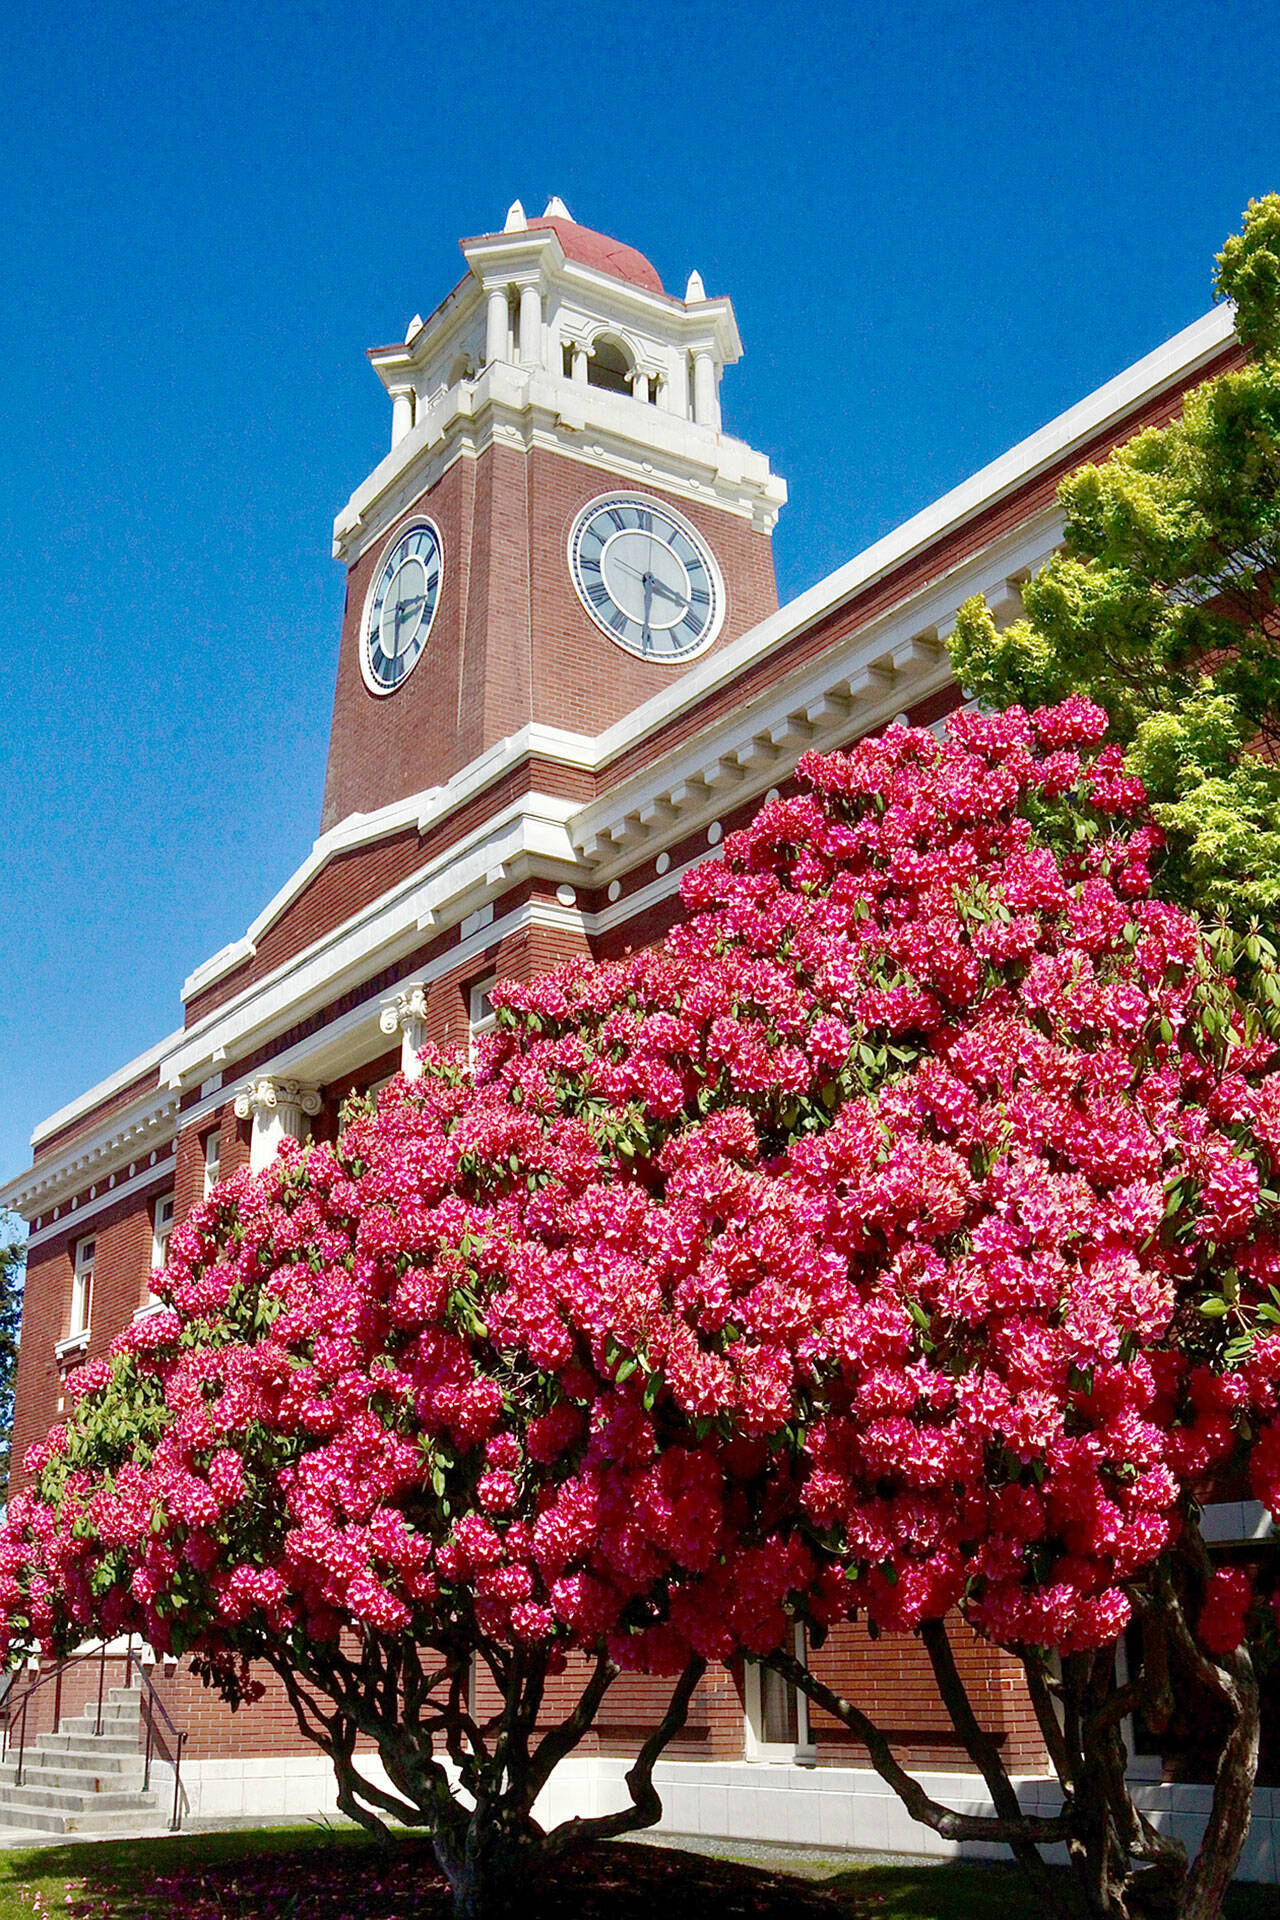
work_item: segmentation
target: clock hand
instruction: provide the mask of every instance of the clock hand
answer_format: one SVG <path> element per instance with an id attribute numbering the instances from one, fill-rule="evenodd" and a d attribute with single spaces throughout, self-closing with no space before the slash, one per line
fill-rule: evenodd
<path id="1" fill-rule="evenodd" d="M 647 579 L 651 581 L 654 590 L 674 604 L 686 607 L 690 604 L 688 596 L 680 594 L 668 586 L 656 575 L 644 573 L 619 558 L 611 562 L 620 570 L 625 571 L 643 582 Z"/>
<path id="2" fill-rule="evenodd" d="M 656 576 L 650 576 L 652 580 L 653 590 L 671 602 L 682 607 L 687 607 L 690 603 L 688 597 L 669 587 Z"/>
<path id="3" fill-rule="evenodd" d="M 643 576 L 643 612 L 642 645 L 643 651 L 647 653 L 651 642 L 650 626 L 653 590 L 655 582 L 651 572 L 646 571 Z"/>

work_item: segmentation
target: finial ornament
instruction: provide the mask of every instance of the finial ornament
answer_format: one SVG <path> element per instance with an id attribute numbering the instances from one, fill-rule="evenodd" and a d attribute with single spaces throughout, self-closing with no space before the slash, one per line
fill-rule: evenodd
<path id="1" fill-rule="evenodd" d="M 690 273 L 686 289 L 685 298 L 686 304 L 695 303 L 705 301 L 706 295 L 703 280 L 699 272 L 695 270 Z"/>
<path id="2" fill-rule="evenodd" d="M 511 205 L 508 210 L 505 221 L 503 231 L 508 233 L 515 232 L 522 232 L 527 230 L 527 222 L 522 203 L 518 198 Z"/>
<path id="3" fill-rule="evenodd" d="M 554 194 L 547 202 L 542 218 L 558 218 L 572 221 L 572 216 L 562 198 Z"/>

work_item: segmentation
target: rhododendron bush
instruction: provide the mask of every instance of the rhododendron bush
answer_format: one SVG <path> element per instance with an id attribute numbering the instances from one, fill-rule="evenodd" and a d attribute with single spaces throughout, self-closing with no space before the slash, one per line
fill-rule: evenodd
<path id="1" fill-rule="evenodd" d="M 80 1372 L 75 1410 L 37 1452 L 0 1542 L 0 1592 L 11 1649 L 129 1631 L 193 1658 L 233 1702 L 266 1660 L 285 1681 L 304 1729 L 334 1756 L 346 1810 L 428 1824 L 463 1911 L 482 1911 L 522 1850 L 544 1845 L 531 1805 L 553 1766 L 581 1739 L 620 1668 L 672 1675 L 671 1709 L 632 1769 L 632 1807 L 549 1835 L 549 1848 L 658 1817 L 652 1763 L 682 1723 L 704 1662 L 767 1658 L 852 1726 L 917 1814 L 956 1837 L 1006 1837 L 1033 1871 L 1036 1841 L 1066 1838 L 1095 1911 L 1127 1912 L 1133 1861 L 1151 1860 L 1192 1915 L 1234 1869 L 1258 1736 L 1250 1651 L 1275 1625 L 1244 1569 L 1211 1574 L 1195 1526 L 1199 1502 L 1243 1464 L 1259 1498 L 1280 1509 L 1280 1073 L 1264 1021 L 1237 1003 L 1212 938 L 1152 891 L 1159 839 L 1094 707 L 1078 699 L 1039 713 L 954 717 L 945 742 L 906 727 L 801 767 L 800 794 L 773 802 L 683 883 L 687 919 L 654 951 L 498 989 L 499 1022 L 474 1063 L 428 1052 L 421 1075 L 349 1110 L 338 1142 L 286 1149 L 265 1173 L 226 1181 L 173 1235 L 160 1312 Z M 951 1713 L 996 1797 L 991 1820 L 941 1811 L 905 1776 L 873 1724 L 780 1651 L 797 1617 L 817 1636 L 855 1612 L 882 1632 L 921 1632 Z M 1191 1875 L 1124 1793 L 1117 1638 L 1137 1618 L 1154 1677 L 1191 1669 L 1230 1703 L 1235 1732 L 1208 1846 Z M 955 1676 L 944 1620 L 956 1608 L 987 1638 L 1021 1654 L 1066 1801 L 1059 1819 L 1026 1820 Z M 592 1664 L 564 1720 L 539 1720 L 549 1678 L 584 1653 Z M 502 1706 L 481 1724 L 469 1678 L 478 1659 Z M 358 1767 L 357 1735 L 376 1741 L 387 1784 Z"/>

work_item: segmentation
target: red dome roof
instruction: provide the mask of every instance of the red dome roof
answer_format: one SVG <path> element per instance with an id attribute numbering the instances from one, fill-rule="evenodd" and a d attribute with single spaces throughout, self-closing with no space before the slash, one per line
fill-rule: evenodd
<path id="1" fill-rule="evenodd" d="M 625 244 L 570 220 L 546 216 L 528 220 L 529 229 L 549 229 L 555 231 L 567 258 L 658 294 L 664 293 L 660 277 L 650 262 L 637 250 Z"/>

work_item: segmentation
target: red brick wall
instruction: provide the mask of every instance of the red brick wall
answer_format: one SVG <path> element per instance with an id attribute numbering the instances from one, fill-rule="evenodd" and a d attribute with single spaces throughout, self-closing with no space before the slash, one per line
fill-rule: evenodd
<path id="1" fill-rule="evenodd" d="M 899 1757 L 913 1765 L 953 1771 L 971 1768 L 936 1689 L 926 1651 L 914 1636 L 886 1635 L 873 1642 L 862 1623 L 837 1626 L 822 1649 L 809 1654 L 809 1664 L 818 1679 L 866 1713 L 886 1733 Z M 1042 1772 L 1048 1763 L 1017 1662 L 983 1642 L 957 1618 L 951 1618 L 950 1631 L 957 1666 L 980 1723 L 994 1735 L 1007 1768 L 1014 1773 Z M 811 1705 L 810 1725 L 820 1765 L 868 1766 L 867 1752 L 842 1723 Z"/>

